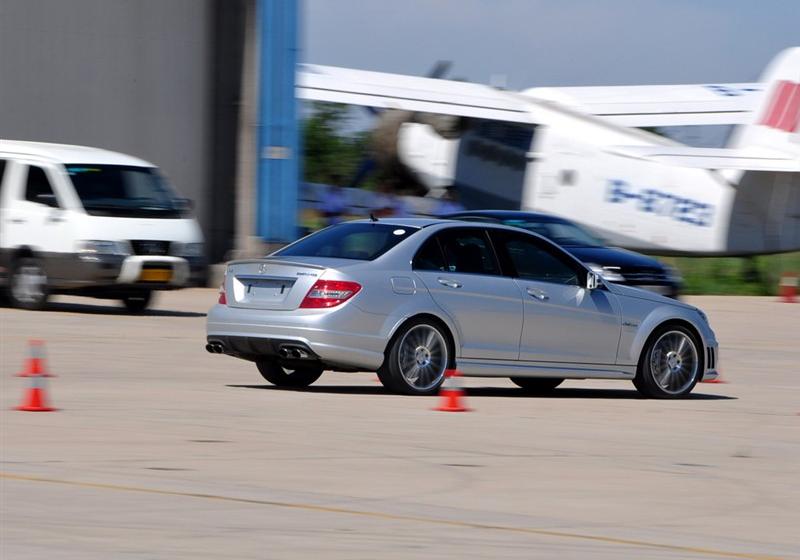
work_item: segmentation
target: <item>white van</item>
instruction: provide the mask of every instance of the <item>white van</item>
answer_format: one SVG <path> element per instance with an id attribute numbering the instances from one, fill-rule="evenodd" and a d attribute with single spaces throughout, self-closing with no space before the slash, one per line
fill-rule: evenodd
<path id="1" fill-rule="evenodd" d="M 32 309 L 42 308 L 51 293 L 66 293 L 121 300 L 131 312 L 142 312 L 150 302 L 153 291 L 182 288 L 202 278 L 206 265 L 201 230 L 190 212 L 190 201 L 178 197 L 153 164 L 124 154 L 82 146 L 0 140 L 0 286 L 5 286 L 12 305 Z"/>

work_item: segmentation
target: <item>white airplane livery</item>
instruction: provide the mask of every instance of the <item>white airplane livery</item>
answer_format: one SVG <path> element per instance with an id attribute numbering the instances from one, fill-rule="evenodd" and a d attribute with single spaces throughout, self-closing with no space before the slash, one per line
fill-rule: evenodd
<path id="1" fill-rule="evenodd" d="M 298 76 L 298 98 L 455 117 L 458 136 L 440 135 L 433 127 L 412 118 L 399 129 L 398 158 L 431 190 L 455 184 L 467 206 L 542 211 L 559 215 L 591 227 L 616 245 L 662 254 L 713 255 L 743 255 L 800 250 L 800 47 L 784 50 L 769 64 L 759 83 L 689 85 L 541 88 L 512 92 L 478 84 L 330 67 L 304 65 Z M 736 124 L 727 147 L 714 149 L 690 147 L 638 128 L 643 127 Z"/>

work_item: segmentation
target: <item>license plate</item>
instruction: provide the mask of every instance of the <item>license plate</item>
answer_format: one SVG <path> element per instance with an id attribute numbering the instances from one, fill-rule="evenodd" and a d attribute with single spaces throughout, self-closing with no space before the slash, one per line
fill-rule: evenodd
<path id="1" fill-rule="evenodd" d="M 245 296 L 251 299 L 284 300 L 294 283 L 290 281 L 278 280 L 268 280 L 248 280 L 245 284 L 246 289 Z"/>
<path id="2" fill-rule="evenodd" d="M 139 279 L 144 282 L 169 282 L 172 278 L 172 269 L 159 269 L 153 268 L 151 269 L 145 269 L 141 271 Z"/>

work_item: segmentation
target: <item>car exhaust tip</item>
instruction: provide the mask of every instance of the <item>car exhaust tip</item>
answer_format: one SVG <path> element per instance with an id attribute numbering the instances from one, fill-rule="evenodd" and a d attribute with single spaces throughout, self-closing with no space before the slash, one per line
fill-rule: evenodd
<path id="1" fill-rule="evenodd" d="M 224 352 L 224 348 L 221 344 L 216 342 L 214 342 L 206 344 L 206 349 L 209 353 L 213 353 L 220 354 Z"/>

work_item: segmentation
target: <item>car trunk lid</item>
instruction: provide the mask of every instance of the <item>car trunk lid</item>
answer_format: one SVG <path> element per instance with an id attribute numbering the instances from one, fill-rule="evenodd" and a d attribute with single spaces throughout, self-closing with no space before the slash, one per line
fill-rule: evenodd
<path id="1" fill-rule="evenodd" d="M 286 260 L 278 258 L 261 259 L 231 262 L 227 265 L 225 285 L 227 305 L 231 307 L 267 310 L 296 310 L 316 281 L 322 277 L 325 272 L 334 266 L 338 269 L 355 264 L 357 262 L 339 259 L 315 259 L 313 263 L 301 258 Z"/>

